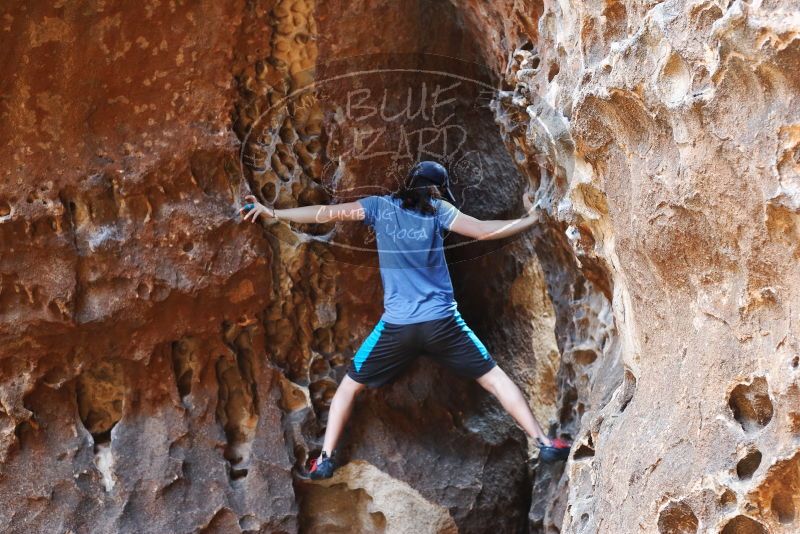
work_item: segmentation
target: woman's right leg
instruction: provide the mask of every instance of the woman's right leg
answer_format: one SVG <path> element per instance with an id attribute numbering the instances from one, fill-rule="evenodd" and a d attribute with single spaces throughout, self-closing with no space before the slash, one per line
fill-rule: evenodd
<path id="1" fill-rule="evenodd" d="M 346 374 L 339 385 L 333 398 L 330 407 L 324 441 L 322 450 L 329 456 L 333 453 L 344 428 L 350 416 L 354 402 L 357 396 L 366 386 L 354 380 Z"/>
<path id="2" fill-rule="evenodd" d="M 456 311 L 453 316 L 425 323 L 426 348 L 442 363 L 452 368 L 463 375 L 475 378 L 479 384 L 495 396 L 506 410 L 530 437 L 547 446 L 552 446 L 552 441 L 545 433 L 534 416 L 522 392 L 496 363 L 484 345 Z"/>
<path id="3" fill-rule="evenodd" d="M 477 382 L 496 397 L 503 407 L 523 429 L 529 436 L 548 446 L 552 445 L 551 441 L 547 436 L 532 413 L 526 400 L 519 388 L 498 365 L 497 365 L 488 372 L 478 378 Z"/>

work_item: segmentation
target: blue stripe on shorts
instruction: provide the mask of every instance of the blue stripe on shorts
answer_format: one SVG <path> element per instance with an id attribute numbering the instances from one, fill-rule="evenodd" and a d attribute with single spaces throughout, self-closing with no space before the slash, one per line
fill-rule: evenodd
<path id="1" fill-rule="evenodd" d="M 459 312 L 456 310 L 454 313 L 456 322 L 463 332 L 464 331 L 476 346 L 481 354 L 485 359 L 489 359 L 489 354 L 487 349 L 479 339 L 463 320 Z"/>
<path id="2" fill-rule="evenodd" d="M 384 328 L 384 321 L 380 320 L 354 356 L 354 361 L 353 359 L 354 366 L 357 372 L 360 371 L 361 367 L 377 343 Z"/>

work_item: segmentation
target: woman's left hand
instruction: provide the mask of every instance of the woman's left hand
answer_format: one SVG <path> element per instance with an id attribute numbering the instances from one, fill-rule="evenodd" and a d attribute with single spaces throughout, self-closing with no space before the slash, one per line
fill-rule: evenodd
<path id="1" fill-rule="evenodd" d="M 246 220 L 251 217 L 251 223 L 254 223 L 259 216 L 263 214 L 270 218 L 275 218 L 274 210 L 265 206 L 258 201 L 255 196 L 249 195 L 244 198 L 250 203 L 239 209 L 239 213 L 247 212 L 243 219 Z"/>

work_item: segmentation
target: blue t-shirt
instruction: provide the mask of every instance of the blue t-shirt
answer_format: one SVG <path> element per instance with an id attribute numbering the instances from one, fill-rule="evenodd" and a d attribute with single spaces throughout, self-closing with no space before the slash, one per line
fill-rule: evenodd
<path id="1" fill-rule="evenodd" d="M 384 312 L 381 318 L 384 322 L 392 324 L 409 324 L 452 316 L 457 308 L 450 276 L 443 249 L 443 230 L 448 231 L 458 212 L 453 206 L 434 198 L 435 215 L 422 213 L 402 208 L 402 201 L 389 195 L 364 197 L 358 201 L 365 209 L 364 223 L 372 227 L 376 236 L 381 276 L 384 290 Z"/>

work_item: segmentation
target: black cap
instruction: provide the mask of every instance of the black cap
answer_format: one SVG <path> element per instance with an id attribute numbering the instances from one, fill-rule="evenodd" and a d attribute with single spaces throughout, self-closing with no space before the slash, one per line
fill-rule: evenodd
<path id="1" fill-rule="evenodd" d="M 410 171 L 411 178 L 415 180 L 421 179 L 439 188 L 445 198 L 455 205 L 455 199 L 449 187 L 449 175 L 445 167 L 438 163 L 433 161 L 420 161 Z"/>

